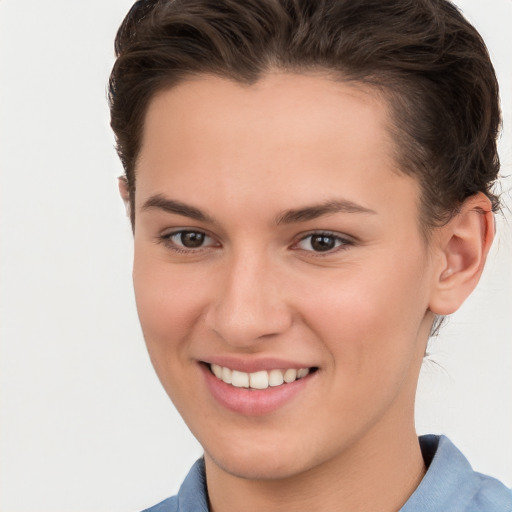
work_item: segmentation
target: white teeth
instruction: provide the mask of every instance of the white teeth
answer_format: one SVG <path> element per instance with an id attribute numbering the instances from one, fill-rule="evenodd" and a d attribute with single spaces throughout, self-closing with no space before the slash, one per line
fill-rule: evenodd
<path id="1" fill-rule="evenodd" d="M 285 371 L 284 376 L 284 380 L 286 383 L 290 383 L 296 380 L 297 378 L 297 370 L 295 369 L 289 369 Z"/>
<path id="2" fill-rule="evenodd" d="M 242 372 L 215 364 L 211 364 L 210 367 L 213 374 L 219 379 L 227 384 L 231 384 L 235 387 L 256 389 L 263 390 L 272 387 L 280 386 L 284 383 L 291 383 L 298 379 L 306 377 L 310 372 L 309 368 L 292 369 L 283 370 L 277 369 L 273 369 L 269 371 L 264 370 L 251 373 Z"/>
<path id="3" fill-rule="evenodd" d="M 218 366 L 220 365 L 213 364 L 212 363 L 211 368 L 214 374 L 217 378 L 222 379 L 222 373 L 223 375 L 222 367 Z"/>
<path id="4" fill-rule="evenodd" d="M 221 378 L 225 383 L 230 384 L 231 384 L 232 380 L 232 372 L 229 368 L 225 367 L 222 367 L 222 376 Z"/>
<path id="5" fill-rule="evenodd" d="M 231 376 L 232 381 L 231 382 L 233 386 L 237 387 L 241 387 L 248 388 L 249 386 L 249 382 L 250 378 L 248 373 L 233 370 Z"/>
<path id="6" fill-rule="evenodd" d="M 308 375 L 310 371 L 309 368 L 302 368 L 297 371 L 297 379 L 298 379 L 302 378 Z"/>
<path id="7" fill-rule="evenodd" d="M 250 379 L 250 387 L 254 389 L 264 389 L 268 388 L 269 384 L 269 375 L 267 371 L 260 371 L 249 374 Z"/>
<path id="8" fill-rule="evenodd" d="M 269 385 L 273 387 L 283 384 L 284 380 L 282 371 L 277 369 L 275 370 L 271 370 L 269 373 Z"/>

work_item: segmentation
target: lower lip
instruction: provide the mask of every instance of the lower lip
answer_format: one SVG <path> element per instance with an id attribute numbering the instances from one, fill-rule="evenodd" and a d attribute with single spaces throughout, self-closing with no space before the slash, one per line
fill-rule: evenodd
<path id="1" fill-rule="evenodd" d="M 290 383 L 286 383 L 282 385 L 268 388 L 264 390 L 260 390 L 244 388 L 238 388 L 224 382 L 213 375 L 206 364 L 201 363 L 200 365 L 206 381 L 206 384 L 212 396 L 224 407 L 229 410 L 240 414 L 252 416 L 258 416 L 271 413 L 279 409 L 284 406 L 292 400 L 306 388 L 311 379 L 316 373 L 311 373 L 307 376 Z"/>

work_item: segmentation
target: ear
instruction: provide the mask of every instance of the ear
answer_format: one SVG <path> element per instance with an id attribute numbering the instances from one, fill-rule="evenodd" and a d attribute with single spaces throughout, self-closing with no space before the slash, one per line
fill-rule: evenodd
<path id="1" fill-rule="evenodd" d="M 130 217 L 130 198 L 128 182 L 126 176 L 123 175 L 118 178 L 118 182 L 119 192 L 122 199 L 124 203 L 127 217 Z"/>
<path id="2" fill-rule="evenodd" d="M 462 304 L 475 288 L 481 276 L 494 235 L 495 230 L 491 202 L 483 193 L 480 192 L 470 197 L 463 203 L 459 213 L 452 218 L 447 224 L 439 228 L 436 238 L 436 266 L 433 287 L 429 305 L 429 310 L 438 315 L 448 315 L 454 313 Z"/>

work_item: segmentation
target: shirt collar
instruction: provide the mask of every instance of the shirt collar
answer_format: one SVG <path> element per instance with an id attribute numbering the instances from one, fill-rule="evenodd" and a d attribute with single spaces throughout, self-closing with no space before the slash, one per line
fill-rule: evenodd
<path id="1" fill-rule="evenodd" d="M 426 435 L 419 438 L 422 454 L 428 469 L 419 486 L 400 510 L 400 512 L 437 512 L 441 510 L 450 510 L 450 512 L 457 512 L 466 510 L 468 505 L 481 487 L 480 475 L 474 472 L 468 461 L 446 436 Z"/>
<path id="2" fill-rule="evenodd" d="M 200 458 L 193 465 L 179 490 L 177 497 L 178 506 L 177 508 L 178 512 L 209 512 L 207 488 L 206 483 L 206 476 L 205 471 L 204 458 Z"/>

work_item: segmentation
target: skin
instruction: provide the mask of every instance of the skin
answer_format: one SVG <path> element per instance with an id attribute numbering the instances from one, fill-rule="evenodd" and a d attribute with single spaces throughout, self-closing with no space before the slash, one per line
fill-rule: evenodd
<path id="1" fill-rule="evenodd" d="M 399 172 L 393 157 L 395 146 L 389 137 L 387 105 L 373 91 L 337 82 L 326 76 L 271 73 L 249 87 L 211 76 L 195 78 L 154 96 L 147 111 L 142 147 L 136 170 L 134 283 L 139 316 L 152 363 L 167 393 L 204 449 L 210 502 L 213 512 L 279 510 L 285 502 L 288 509 L 325 511 L 398 510 L 417 487 L 425 471 L 414 426 L 414 398 L 419 372 L 434 314 L 448 314 L 457 309 L 478 281 L 493 234 L 492 217 L 487 199 L 481 193 L 465 202 L 458 217 L 434 232 L 428 244 L 422 236 L 418 221 L 419 187 L 415 180 Z M 318 368 L 300 393 L 274 412 L 259 416 L 243 415 L 223 408 L 207 390 L 200 363 L 218 355 L 245 358 L 278 357 Z M 283 217 L 284 213 L 328 201 L 349 201 L 368 211 L 341 210 L 306 219 Z M 146 204 L 157 195 L 196 208 L 204 214 L 204 219 Z M 207 234 L 203 245 L 193 249 L 181 246 L 180 229 Z M 337 246 L 326 253 L 313 250 L 311 233 L 326 233 Z M 122 181 L 121 194 L 128 203 L 126 186 Z"/>

